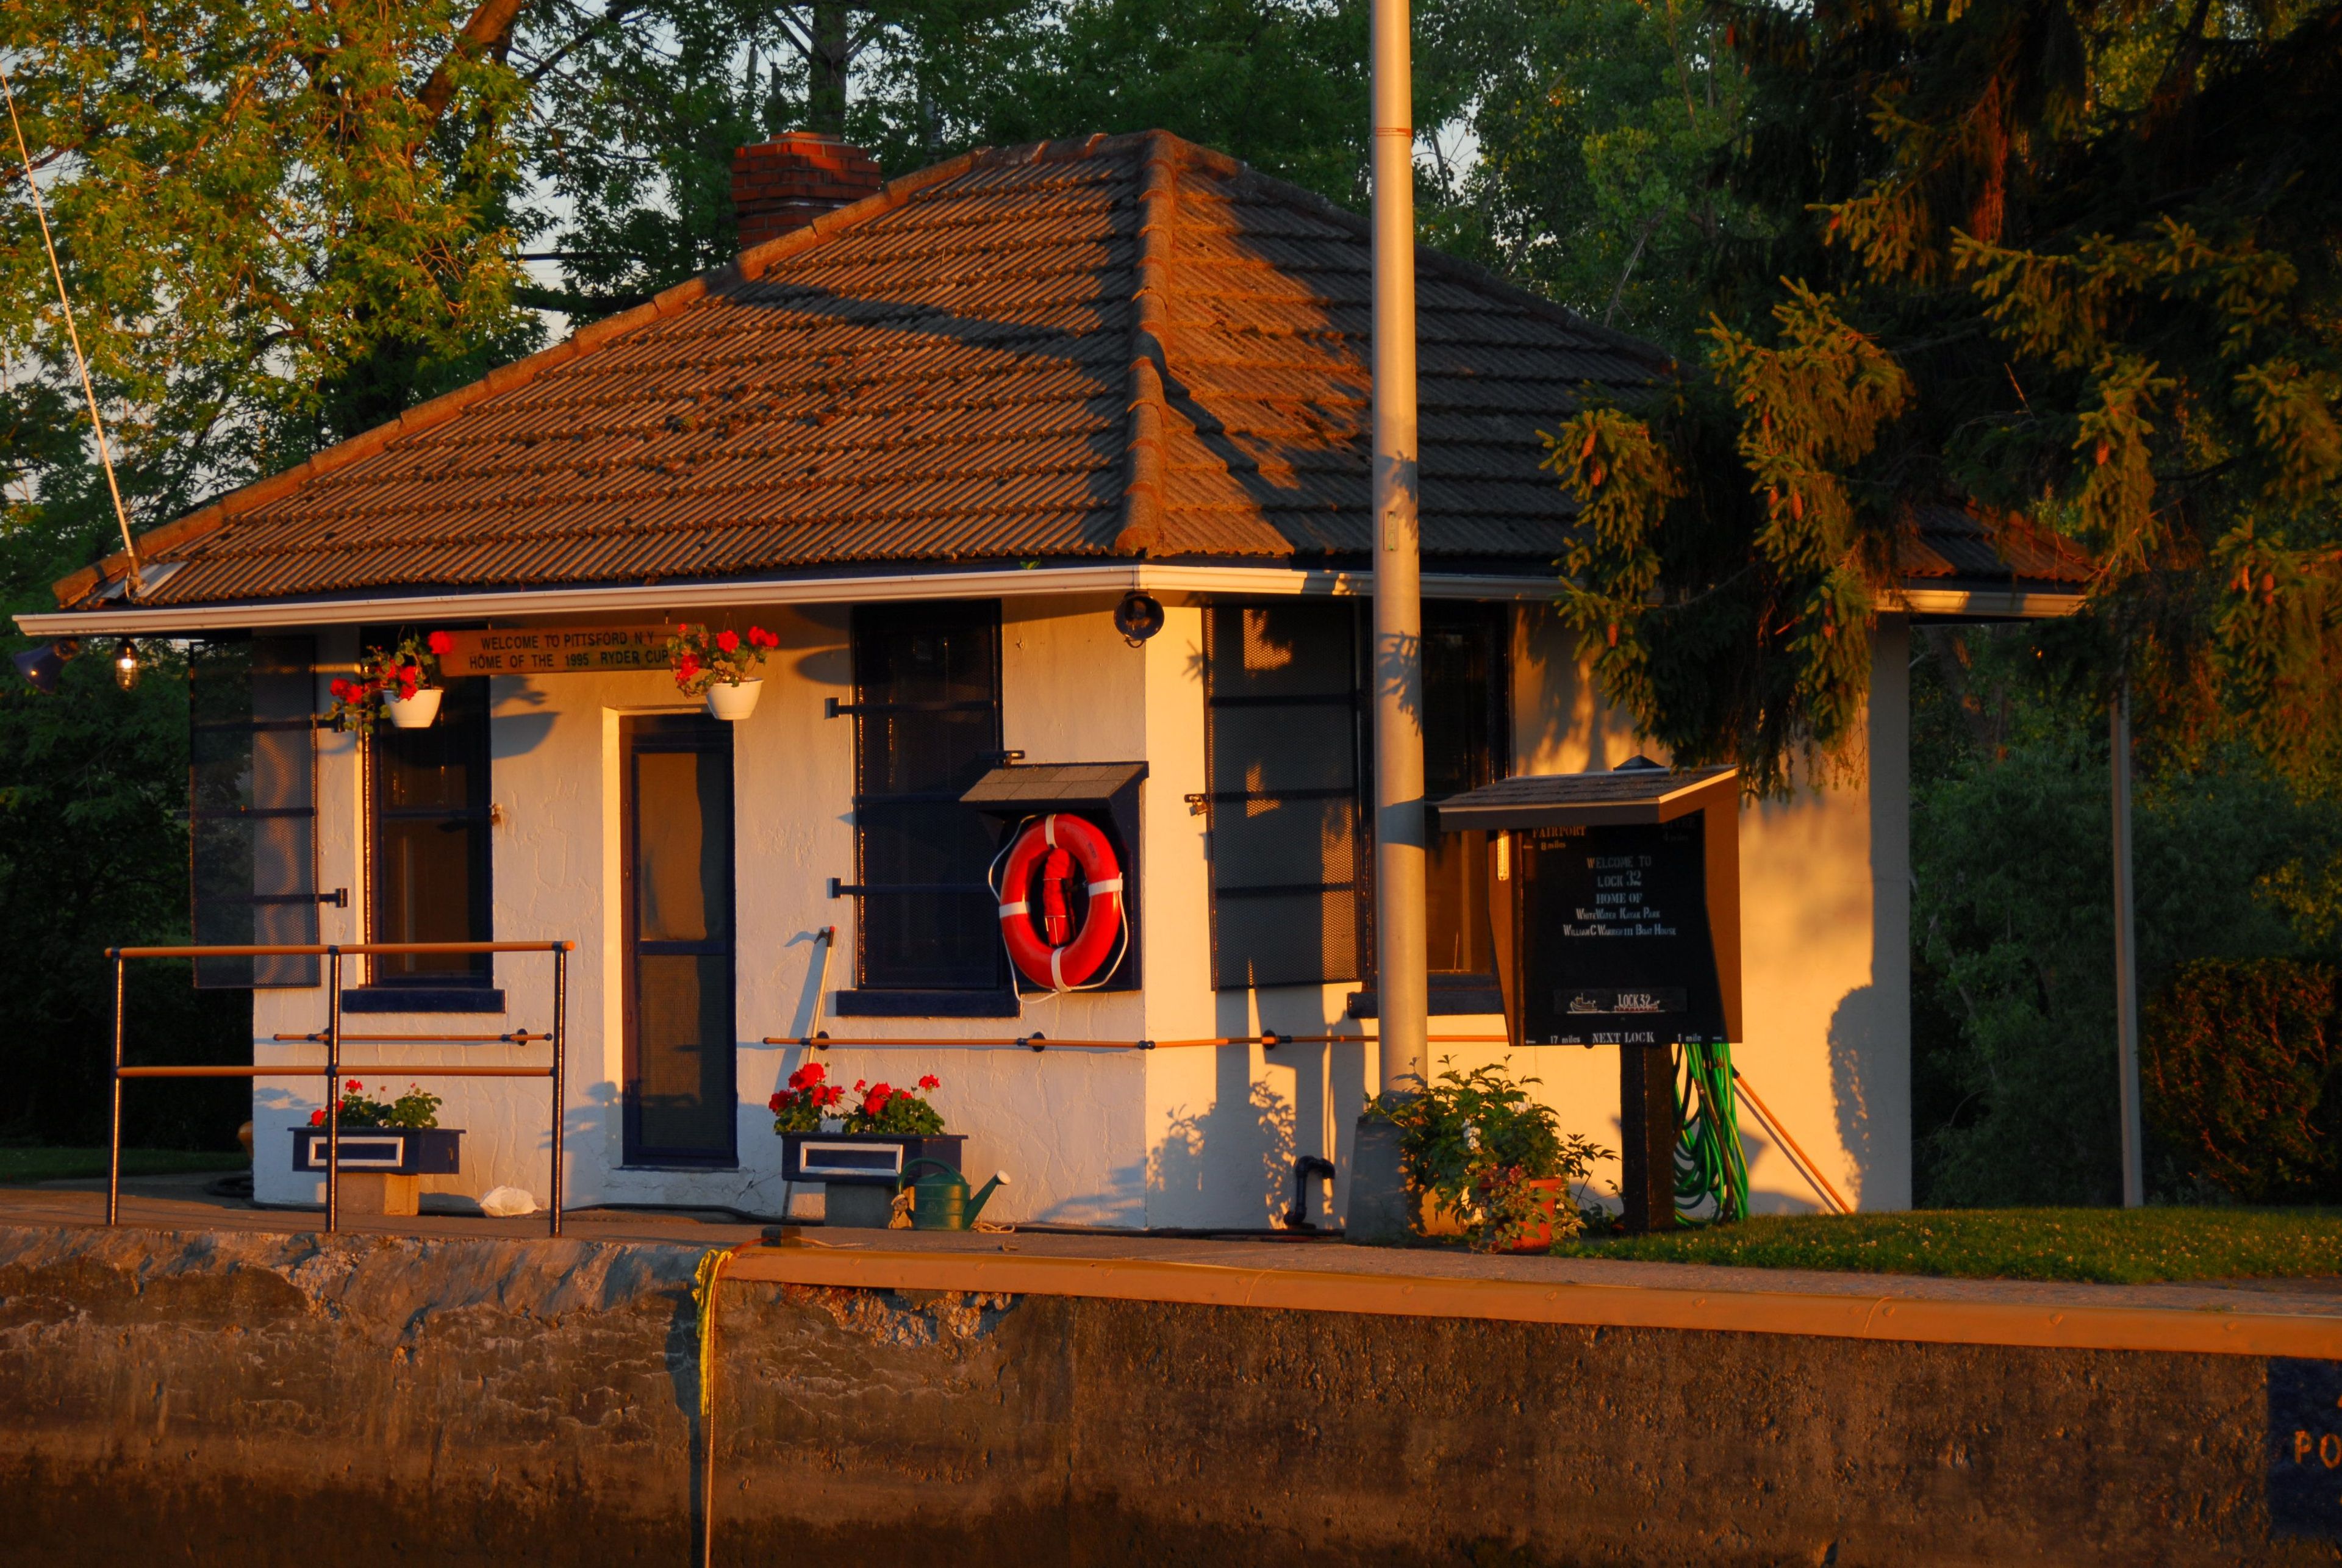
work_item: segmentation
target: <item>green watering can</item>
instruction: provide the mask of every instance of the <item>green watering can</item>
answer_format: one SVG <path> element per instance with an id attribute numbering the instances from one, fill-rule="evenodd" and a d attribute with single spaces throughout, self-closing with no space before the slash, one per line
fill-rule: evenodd
<path id="1" fill-rule="evenodd" d="M 996 1173 L 981 1190 L 971 1194 L 970 1183 L 960 1172 L 940 1161 L 924 1157 L 913 1160 L 905 1168 L 898 1189 L 906 1187 L 913 1194 L 912 1227 L 918 1230 L 965 1231 L 970 1229 L 995 1190 L 1009 1180 L 1006 1173 Z M 907 1180 L 913 1169 L 921 1166 L 932 1167 L 935 1173 L 913 1182 Z"/>

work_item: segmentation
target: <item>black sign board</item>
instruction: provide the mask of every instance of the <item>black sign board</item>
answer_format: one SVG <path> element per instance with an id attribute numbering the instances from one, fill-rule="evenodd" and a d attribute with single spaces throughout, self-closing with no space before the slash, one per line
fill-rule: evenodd
<path id="1" fill-rule="evenodd" d="M 1524 1044 L 1656 1045 L 1726 1043 L 1727 1028 L 1708 916 L 1705 813 L 1695 812 L 1661 824 L 1538 828 L 1516 835 L 1522 901 L 1521 1028 Z"/>
<path id="2" fill-rule="evenodd" d="M 1730 1043 L 1740 1034 L 1736 774 L 1726 766 L 1671 770 L 1637 756 L 1606 773 L 1514 776 L 1436 803 L 1435 822 L 1442 832 L 1487 834 L 1492 931 L 1510 1039 L 1516 1044 L 1607 1045 L 1619 1049 L 1623 1218 L 1630 1232 L 1665 1227 L 1676 1222 L 1674 1150 L 1677 1131 L 1672 1047 Z"/>
<path id="3" fill-rule="evenodd" d="M 2267 1493 L 2272 1535 L 2342 1540 L 2342 1362 L 2272 1357 L 2267 1363 Z"/>

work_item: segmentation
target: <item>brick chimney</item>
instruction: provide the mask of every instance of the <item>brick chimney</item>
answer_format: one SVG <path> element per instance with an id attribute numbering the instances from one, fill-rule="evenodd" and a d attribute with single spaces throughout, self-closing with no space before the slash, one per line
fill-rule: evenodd
<path id="1" fill-rule="evenodd" d="M 876 194 L 883 183 L 878 166 L 869 154 L 836 137 L 799 130 L 737 149 L 732 164 L 731 193 L 736 216 L 739 245 L 743 250 L 805 225 L 821 214 Z"/>

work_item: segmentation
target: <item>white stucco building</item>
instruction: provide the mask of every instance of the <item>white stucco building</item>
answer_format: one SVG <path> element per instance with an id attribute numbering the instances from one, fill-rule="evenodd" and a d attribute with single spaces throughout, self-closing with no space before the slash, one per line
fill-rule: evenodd
<path id="1" fill-rule="evenodd" d="M 766 1103 L 824 1031 L 834 1078 L 943 1081 L 934 1102 L 968 1142 L 970 1172 L 1013 1174 L 987 1217 L 1096 1226 L 1266 1228 L 1286 1209 L 1298 1155 L 1331 1158 L 1338 1218 L 1355 1119 L 1376 1081 L 1360 654 L 1366 553 L 1366 235 L 1355 218 L 1158 133 L 976 155 L 910 177 L 745 251 L 740 261 L 147 536 L 135 594 L 123 557 L 68 580 L 35 634 L 197 636 L 199 940 L 569 940 L 567 1203 L 712 1205 L 772 1216 L 788 1203 Z M 2016 560 L 1958 516 L 1920 527 L 1876 637 L 1867 744 L 1847 774 L 1746 809 L 1740 833 L 1746 1074 L 1831 1184 L 1862 1208 L 1910 1202 L 1907 626 L 1910 614 L 2037 614 L 2071 603 L 2054 560 Z M 1426 251 L 1421 294 L 1428 763 L 1434 794 L 1507 775 L 1609 768 L 1642 747 L 1586 677 L 1550 603 L 1566 509 L 1540 441 L 1589 385 L 1628 389 L 1663 368 L 1655 352 Z M 957 798 L 993 767 L 1143 764 L 1119 823 L 1132 938 L 1107 988 L 1065 995 L 1013 983 L 982 875 L 1004 826 Z M 550 963 L 508 955 L 352 964 L 344 999 L 351 1033 L 485 1035 L 550 1024 Z M 520 671 L 453 675 L 435 726 L 360 737 L 306 723 L 364 649 L 435 628 L 458 634 L 462 665 Z M 549 1110 L 542 1081 L 437 1081 L 444 1124 L 466 1129 L 464 1171 L 425 1189 L 475 1195 L 500 1183 L 546 1193 Z M 1508 1054 L 1462 854 L 1434 864 L 1434 1057 Z M 647 646 L 682 622 L 776 634 L 754 714 L 718 724 L 657 667 L 564 650 Z M 1616 1146 L 1617 1066 L 1608 1052 L 1511 1049 L 1570 1125 Z M 264 959 L 255 999 L 255 1061 L 310 1061 L 327 1001 L 315 970 Z M 255 1084 L 258 1195 L 303 1202 L 322 1184 L 289 1168 L 290 1133 L 321 1104 L 314 1073 Z M 427 1064 L 542 1061 L 543 1044 L 353 1044 L 353 1074 L 395 1088 Z M 1758 1209 L 1820 1207 L 1813 1183 L 1754 1125 L 1745 1127 Z M 836 151 L 796 138 L 755 166 L 837 171 Z M 1114 611 L 1134 591 L 1164 606 L 1159 633 L 1126 638 Z M 1107 1044 L 1026 1049 L 1032 1034 Z"/>

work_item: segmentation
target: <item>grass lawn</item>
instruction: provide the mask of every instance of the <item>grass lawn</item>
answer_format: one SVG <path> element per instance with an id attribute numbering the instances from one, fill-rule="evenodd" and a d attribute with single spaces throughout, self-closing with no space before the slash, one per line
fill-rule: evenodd
<path id="1" fill-rule="evenodd" d="M 2127 1283 L 2342 1275 L 2342 1210 L 2312 1208 L 2141 1208 L 1938 1211 L 1836 1216 L 1759 1216 L 1736 1225 L 1690 1229 L 1662 1235 L 1596 1239 L 1556 1244 L 1555 1255 L 1964 1277 Z"/>
<path id="2" fill-rule="evenodd" d="M 0 1145 L 0 1185 L 27 1185 L 47 1181 L 105 1176 L 107 1169 L 106 1148 Z M 191 1172 L 239 1170 L 247 1167 L 250 1161 L 239 1152 L 125 1149 L 122 1154 L 125 1175 L 151 1175 Z"/>

